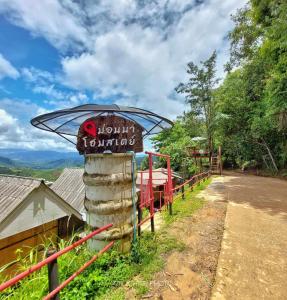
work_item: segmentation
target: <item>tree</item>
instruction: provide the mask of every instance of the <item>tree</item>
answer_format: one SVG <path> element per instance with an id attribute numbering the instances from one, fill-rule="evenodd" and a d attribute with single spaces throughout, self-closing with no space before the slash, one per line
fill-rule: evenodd
<path id="1" fill-rule="evenodd" d="M 276 119 L 279 130 L 287 134 L 287 103 L 286 99 L 287 93 L 287 33 L 287 2 L 274 0 L 251 0 L 244 9 L 239 10 L 233 18 L 235 22 L 235 28 L 230 32 L 229 37 L 231 42 L 230 57 L 230 61 L 226 66 L 229 71 L 235 66 L 240 66 L 244 68 L 250 64 L 254 64 L 255 61 L 260 61 L 265 66 L 261 73 L 262 81 L 264 85 L 261 90 L 263 99 L 268 102 L 266 114 Z"/>
<path id="2" fill-rule="evenodd" d="M 148 156 L 145 156 L 141 162 L 140 166 L 140 170 L 144 171 L 145 170 L 149 169 L 149 160 Z"/>
<path id="3" fill-rule="evenodd" d="M 236 132 L 234 131 L 233 139 L 239 138 L 239 133 L 244 132 L 244 136 L 248 135 L 249 146 L 242 149 L 243 142 L 237 147 L 245 153 L 249 153 L 246 158 L 252 156 L 258 160 L 263 157 L 268 156 L 275 170 L 279 167 L 283 168 L 286 164 L 287 160 L 287 145 L 286 141 L 287 129 L 287 71 L 287 38 L 286 34 L 287 28 L 287 1 L 263 0 L 250 0 L 246 7 L 238 11 L 233 18 L 235 22 L 235 28 L 230 32 L 229 36 L 231 43 L 231 58 L 226 70 L 234 74 L 240 77 L 241 87 L 241 96 L 233 87 L 234 83 L 231 79 L 232 76 L 227 77 L 219 91 L 219 95 L 218 102 L 221 103 L 221 108 L 226 107 L 222 110 L 230 110 L 235 105 L 227 106 L 235 99 L 241 98 L 241 102 L 235 101 L 236 104 L 240 104 L 239 109 L 244 102 L 246 123 L 242 122 L 242 128 Z M 231 72 L 233 66 L 239 66 L 240 76 L 238 74 L 238 70 Z M 236 118 L 236 112 L 241 115 L 238 108 L 231 114 Z M 227 95 L 231 98 L 227 101 Z M 248 148 L 251 152 L 247 151 Z"/>
<path id="4" fill-rule="evenodd" d="M 164 154 L 170 155 L 171 161 L 171 166 L 173 170 L 181 172 L 184 177 L 187 177 L 192 174 L 196 171 L 194 166 L 193 161 L 188 155 L 188 148 L 192 146 L 192 142 L 191 138 L 199 134 L 201 129 L 200 123 L 201 122 L 189 115 L 181 118 L 178 118 L 173 127 L 169 129 L 164 130 L 152 138 L 152 142 L 157 152 Z M 157 163 L 157 167 L 166 167 L 166 159 L 159 159 Z"/>
<path id="5" fill-rule="evenodd" d="M 218 82 L 218 80 L 215 76 L 216 52 L 214 51 L 210 57 L 205 61 L 201 63 L 201 67 L 196 65 L 192 62 L 188 63 L 187 68 L 187 72 L 190 76 L 187 83 L 181 83 L 176 87 L 176 91 L 179 93 L 185 94 L 186 101 L 189 105 L 190 103 L 191 111 L 200 118 L 203 117 L 204 122 L 205 126 L 209 150 L 211 154 L 213 150 L 214 117 L 215 117 L 213 92 Z"/>

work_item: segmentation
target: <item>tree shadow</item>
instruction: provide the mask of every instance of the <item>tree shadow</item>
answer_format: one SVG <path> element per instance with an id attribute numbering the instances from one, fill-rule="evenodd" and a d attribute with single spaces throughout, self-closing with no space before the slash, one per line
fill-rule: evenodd
<path id="1" fill-rule="evenodd" d="M 258 176 L 241 174 L 232 172 L 225 172 L 224 185 L 224 189 L 220 188 L 227 198 L 227 200 L 238 204 L 245 204 L 268 213 L 271 215 L 275 215 L 280 214 L 283 218 L 287 220 L 287 181 L 281 180 L 281 179 L 262 177 Z"/>

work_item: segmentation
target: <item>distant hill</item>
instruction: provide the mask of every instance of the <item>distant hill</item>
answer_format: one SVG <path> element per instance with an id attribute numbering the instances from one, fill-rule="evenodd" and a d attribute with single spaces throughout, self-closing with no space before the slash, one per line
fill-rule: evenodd
<path id="1" fill-rule="evenodd" d="M 83 156 L 81 156 L 76 152 L 67 152 L 47 151 L 43 151 L 11 149 L 0 149 L 0 165 L 4 166 L 17 167 L 25 167 L 35 169 L 51 169 L 69 167 L 79 166 L 83 165 Z"/>
<path id="2" fill-rule="evenodd" d="M 77 167 L 83 167 L 84 162 L 83 157 L 78 158 L 80 159 L 60 159 L 47 162 L 42 164 L 39 168 L 44 169 L 53 169 L 58 168 Z"/>
<path id="3" fill-rule="evenodd" d="M 62 169 L 66 167 L 83 167 L 84 163 L 84 157 L 76 152 L 69 152 L 47 151 L 26 150 L 20 149 L 0 149 L 0 167 L 11 168 L 27 168 L 37 170 L 43 170 Z M 136 156 L 137 165 L 140 166 L 141 162 L 146 155 L 144 154 L 140 154 Z"/>
<path id="4" fill-rule="evenodd" d="M 6 157 L 4 157 L 0 156 L 0 164 L 1 166 L 10 167 L 15 166 L 15 162 L 12 160 Z"/>
<path id="5" fill-rule="evenodd" d="M 82 157 L 76 152 L 64 152 L 52 151 L 34 150 L 12 149 L 0 149 L 0 156 L 6 157 L 10 159 L 28 163 L 32 162 L 34 163 L 39 162 L 56 160 L 61 159 L 78 159 Z"/>

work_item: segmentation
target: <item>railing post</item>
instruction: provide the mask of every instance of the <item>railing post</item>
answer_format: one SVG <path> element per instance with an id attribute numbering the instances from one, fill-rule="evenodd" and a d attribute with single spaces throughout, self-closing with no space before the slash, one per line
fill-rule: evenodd
<path id="1" fill-rule="evenodd" d="M 185 198 L 185 187 L 184 184 L 181 188 L 182 198 L 183 201 Z"/>
<path id="2" fill-rule="evenodd" d="M 59 283 L 58 272 L 58 268 L 57 259 L 56 259 L 47 264 L 48 270 L 48 277 L 49 289 L 49 293 L 51 293 L 54 289 L 58 287 Z M 47 257 L 48 257 L 56 253 L 57 251 L 54 249 L 50 249 L 47 253 Z M 51 299 L 55 300 L 59 300 L 60 298 L 59 293 L 58 293 Z"/>
<path id="3" fill-rule="evenodd" d="M 154 218 L 154 216 L 152 216 L 151 219 L 151 232 L 155 232 Z"/>
<path id="4" fill-rule="evenodd" d="M 172 210 L 173 194 L 172 188 L 173 184 L 172 181 L 171 170 L 170 157 L 167 157 L 167 161 L 168 177 L 168 192 L 169 208 L 169 214 L 172 215 Z"/>
<path id="5" fill-rule="evenodd" d="M 153 185 L 153 177 L 152 170 L 153 164 L 152 159 L 152 155 L 153 154 L 149 153 L 149 180 L 150 202 L 150 210 L 151 220 L 150 218 L 151 224 L 151 232 L 153 232 L 155 231 L 154 220 L 154 202 Z"/>
<path id="6" fill-rule="evenodd" d="M 139 225 L 142 220 L 142 210 L 140 206 L 140 205 L 139 203 L 137 207 L 138 213 L 138 223 Z M 141 226 L 138 226 L 138 235 L 140 238 L 141 234 Z"/>
<path id="7" fill-rule="evenodd" d="M 170 201 L 168 207 L 169 205 L 169 215 L 172 215 L 172 203 Z"/>

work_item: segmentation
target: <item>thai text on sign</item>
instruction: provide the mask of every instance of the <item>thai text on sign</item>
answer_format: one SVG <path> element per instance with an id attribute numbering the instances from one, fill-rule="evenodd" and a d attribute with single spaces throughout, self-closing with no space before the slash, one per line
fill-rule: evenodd
<path id="1" fill-rule="evenodd" d="M 141 152 L 143 151 L 143 145 L 142 136 L 143 128 L 137 123 L 118 116 L 111 115 L 109 116 L 105 116 L 95 117 L 88 119 L 80 126 L 77 141 L 77 148 L 80 154 L 103 153 L 109 151 L 113 153 L 124 153 L 128 151 Z"/>

